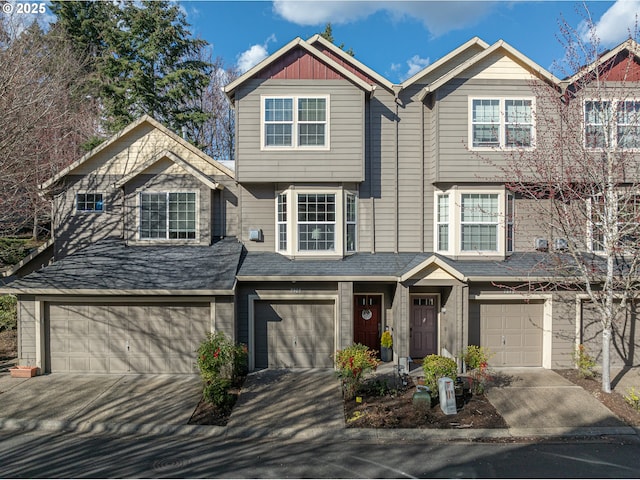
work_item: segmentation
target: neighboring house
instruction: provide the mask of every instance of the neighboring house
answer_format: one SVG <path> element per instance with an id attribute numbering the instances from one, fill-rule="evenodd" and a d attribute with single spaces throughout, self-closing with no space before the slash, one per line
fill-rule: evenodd
<path id="1" fill-rule="evenodd" d="M 502 41 L 490 46 L 476 37 L 397 86 L 317 35 L 307 41 L 297 38 L 224 88 L 236 111 L 236 171 L 216 162 L 149 117 L 142 118 L 41 186 L 54 204 L 54 263 L 1 289 L 19 295 L 19 362 L 38 365 L 48 372 L 193 372 L 196 347 L 208 331 L 219 330 L 248 345 L 250 368 L 333 367 L 332 353 L 356 341 L 379 351 L 382 330 L 392 330 L 394 361 L 406 369 L 409 359 L 436 353 L 457 357 L 468 344 L 488 346 L 495 354 L 492 365 L 554 368 L 572 366 L 571 354 L 582 335 L 580 308 L 572 292 L 520 293 L 508 287 L 538 280 L 530 273 L 548 257 L 535 240 L 547 234 L 528 225 L 531 202 L 508 192 L 495 169 L 504 159 L 504 151 L 535 147 L 535 81 L 559 85 L 560 80 Z M 510 125 L 504 112 L 518 112 L 518 122 Z"/>

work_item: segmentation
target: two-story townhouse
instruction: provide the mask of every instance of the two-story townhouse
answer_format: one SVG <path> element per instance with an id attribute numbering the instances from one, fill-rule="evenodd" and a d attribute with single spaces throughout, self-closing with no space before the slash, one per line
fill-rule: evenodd
<path id="1" fill-rule="evenodd" d="M 519 293 L 515 286 L 538 280 L 531 272 L 545 257 L 534 241 L 549 234 L 529 222 L 531 202 L 507 190 L 502 166 L 507 152 L 533 148 L 545 125 L 536 125 L 536 82 L 561 86 L 558 79 L 507 44 L 472 39 L 400 85 L 393 84 L 318 35 L 307 40 L 295 39 L 224 88 L 236 112 L 236 171 L 229 170 L 146 116 L 42 185 L 54 200 L 54 264 L 5 288 L 19 296 L 21 362 L 39 365 L 44 371 L 157 372 L 192 371 L 195 346 L 210 330 L 221 330 L 248 346 L 250 368 L 332 367 L 334 351 L 357 341 L 378 350 L 383 330 L 392 331 L 395 363 L 409 369 L 409 360 L 436 353 L 458 357 L 467 344 L 485 345 L 495 353 L 492 363 L 497 366 L 567 367 L 573 363 L 570 355 L 581 336 L 581 317 L 572 292 Z"/>

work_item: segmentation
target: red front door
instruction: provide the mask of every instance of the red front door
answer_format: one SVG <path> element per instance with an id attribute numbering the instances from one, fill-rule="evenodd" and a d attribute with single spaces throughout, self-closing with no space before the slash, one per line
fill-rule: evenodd
<path id="1" fill-rule="evenodd" d="M 382 297 L 378 295 L 355 295 L 354 320 L 354 343 L 359 343 L 365 345 L 371 349 L 378 351 L 380 350 L 381 304 Z"/>
<path id="2" fill-rule="evenodd" d="M 426 296 L 422 297 L 412 297 L 410 332 L 410 356 L 413 358 L 423 358 L 428 355 L 437 353 L 437 297 L 431 296 Z"/>

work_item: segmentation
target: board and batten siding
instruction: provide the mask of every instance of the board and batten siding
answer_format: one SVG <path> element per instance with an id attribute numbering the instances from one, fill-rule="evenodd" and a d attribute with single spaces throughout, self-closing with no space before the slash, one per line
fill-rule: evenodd
<path id="1" fill-rule="evenodd" d="M 489 180 L 495 180 L 497 176 L 504 176 L 504 172 L 500 171 L 501 166 L 507 165 L 510 150 L 500 151 L 487 150 L 476 153 L 469 150 L 469 129 L 471 114 L 469 110 L 469 99 L 475 97 L 495 98 L 508 97 L 534 97 L 530 82 L 523 80 L 454 79 L 442 87 L 436 92 L 438 100 L 438 108 L 436 121 L 438 125 L 437 154 L 437 167 L 436 182 L 485 182 Z"/>
<path id="2" fill-rule="evenodd" d="M 236 93 L 236 127 L 238 142 L 236 149 L 236 175 L 239 182 L 322 181 L 362 181 L 364 177 L 364 137 L 365 93 L 348 81 L 342 80 L 311 81 L 297 80 L 251 80 L 242 85 Z M 329 149 L 261 149 L 261 97 L 266 96 L 329 96 Z"/>

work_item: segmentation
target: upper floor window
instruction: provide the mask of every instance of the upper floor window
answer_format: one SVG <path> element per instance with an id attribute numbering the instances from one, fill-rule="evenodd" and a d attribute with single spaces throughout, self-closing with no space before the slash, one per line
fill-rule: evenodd
<path id="1" fill-rule="evenodd" d="M 454 188 L 448 191 L 436 193 L 435 200 L 435 220 L 434 239 L 436 252 L 455 255 L 496 254 L 506 254 L 514 251 L 514 215 L 515 211 L 514 194 L 505 190 L 482 191 L 477 189 L 465 191 Z"/>
<path id="2" fill-rule="evenodd" d="M 76 193 L 76 211 L 81 212 L 104 212 L 103 194 L 101 193 Z"/>
<path id="3" fill-rule="evenodd" d="M 140 222 L 139 233 L 140 239 L 196 239 L 196 192 L 173 192 L 151 193 L 142 192 L 140 196 Z"/>
<path id="4" fill-rule="evenodd" d="M 283 192 L 277 195 L 276 204 L 276 250 L 282 253 L 291 255 L 328 254 L 339 254 L 355 252 L 357 247 L 356 239 L 357 225 L 357 196 L 353 193 L 340 190 L 330 190 L 296 189 Z"/>
<path id="5" fill-rule="evenodd" d="M 521 98 L 516 99 L 504 98 L 471 98 L 470 103 L 471 117 L 470 134 L 470 143 L 473 148 L 528 148 L 534 146 L 534 126 L 533 117 L 534 103 L 533 99 Z"/>
<path id="6" fill-rule="evenodd" d="M 262 147 L 267 148 L 328 148 L 328 96 L 313 97 L 293 96 L 291 97 L 263 97 L 263 112 Z"/>
<path id="7" fill-rule="evenodd" d="M 607 148 L 640 149 L 640 100 L 585 100 L 584 105 L 584 123 L 585 147 L 590 148 Z"/>
<path id="8" fill-rule="evenodd" d="M 615 197 L 615 201 L 607 203 L 604 195 L 597 195 L 587 200 L 587 208 L 589 220 L 587 232 L 588 244 L 593 252 L 601 252 L 605 250 L 605 239 L 608 238 L 610 242 L 622 251 L 637 250 L 640 240 L 640 195 L 621 193 Z M 610 212 L 615 223 L 608 228 L 606 226 L 606 220 Z"/>

